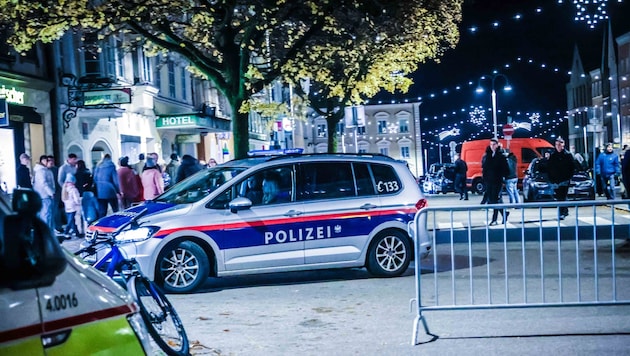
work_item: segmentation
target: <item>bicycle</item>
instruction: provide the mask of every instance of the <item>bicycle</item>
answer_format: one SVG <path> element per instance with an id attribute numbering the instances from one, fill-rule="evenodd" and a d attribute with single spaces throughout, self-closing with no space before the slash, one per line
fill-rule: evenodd
<path id="1" fill-rule="evenodd" d="M 73 254 L 84 259 L 94 257 L 95 261 L 86 261 L 96 268 L 102 271 L 125 287 L 139 306 L 140 313 L 147 327 L 149 333 L 158 346 L 169 355 L 177 356 L 189 354 L 189 343 L 181 320 L 170 302 L 158 286 L 143 274 L 136 260 L 126 258 L 119 247 L 122 242 L 117 240 L 116 236 L 131 224 L 135 224 L 138 219 L 147 212 L 145 208 L 127 223 L 121 226 L 111 233 L 104 237 L 98 237 L 95 233 L 93 238 L 86 240 L 89 244 Z M 109 250 L 102 258 L 97 258 L 98 252 L 109 246 Z M 117 278 L 122 279 L 122 283 Z"/>

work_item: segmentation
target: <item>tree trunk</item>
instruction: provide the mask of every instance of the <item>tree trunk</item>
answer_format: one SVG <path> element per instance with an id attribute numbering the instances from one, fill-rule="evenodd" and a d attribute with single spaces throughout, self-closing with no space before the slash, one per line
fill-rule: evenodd
<path id="1" fill-rule="evenodd" d="M 249 113 L 240 113 L 239 110 L 244 100 L 243 98 L 234 98 L 230 103 L 232 111 L 232 127 L 234 147 L 234 158 L 237 159 L 246 158 L 249 150 Z"/>
<path id="2" fill-rule="evenodd" d="M 327 125 L 327 133 L 328 153 L 337 153 L 337 146 L 338 142 L 337 137 L 337 126 L 343 114 L 342 109 L 334 113 L 331 109 L 326 117 Z"/>

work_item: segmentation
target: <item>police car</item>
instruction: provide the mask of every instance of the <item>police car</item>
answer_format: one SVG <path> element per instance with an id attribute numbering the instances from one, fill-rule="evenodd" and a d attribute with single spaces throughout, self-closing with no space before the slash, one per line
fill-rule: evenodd
<path id="1" fill-rule="evenodd" d="M 13 209 L 0 197 L 0 355 L 80 355 L 103 354 L 137 355 L 151 352 L 150 340 L 137 306 L 127 292 L 102 273 L 83 263 L 61 248 L 47 226 L 35 216 L 41 207 L 39 196 L 32 190 L 16 190 L 13 195 Z"/>
<path id="2" fill-rule="evenodd" d="M 209 276 L 218 276 L 364 266 L 372 273 L 379 276 L 398 276 L 406 270 L 413 257 L 413 242 L 407 232 L 407 225 L 426 202 L 412 174 L 404 163 L 382 155 L 315 154 L 304 155 L 260 156 L 231 161 L 202 171 L 177 184 L 156 199 L 103 218 L 89 227 L 86 240 L 110 233 L 147 208 L 147 214 L 139 219 L 138 223 L 121 233 L 117 238 L 129 242 L 122 246 L 130 257 L 134 257 L 140 264 L 143 272 L 170 292 L 190 293 L 205 282 Z M 429 253 L 429 242 L 426 234 L 421 234 L 420 259 Z"/>

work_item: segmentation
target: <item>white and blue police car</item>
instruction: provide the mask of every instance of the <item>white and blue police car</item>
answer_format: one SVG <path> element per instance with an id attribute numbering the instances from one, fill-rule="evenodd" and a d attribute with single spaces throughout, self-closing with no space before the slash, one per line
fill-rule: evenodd
<path id="1" fill-rule="evenodd" d="M 116 237 L 127 242 L 123 247 L 128 255 L 139 262 L 144 273 L 162 285 L 167 292 L 186 293 L 195 290 L 211 276 L 221 276 L 334 268 L 365 267 L 376 276 L 397 276 L 404 273 L 413 257 L 413 241 L 407 232 L 407 225 L 426 202 L 413 176 L 406 165 L 387 156 L 367 154 L 308 154 L 303 155 L 261 156 L 231 161 L 202 171 L 177 184 L 155 199 L 100 219 L 89 227 L 86 240 L 108 234 L 142 212 L 143 216 Z M 415 238 L 420 239 L 420 259 L 429 253 L 430 244 L 427 236 L 422 234 Z"/>

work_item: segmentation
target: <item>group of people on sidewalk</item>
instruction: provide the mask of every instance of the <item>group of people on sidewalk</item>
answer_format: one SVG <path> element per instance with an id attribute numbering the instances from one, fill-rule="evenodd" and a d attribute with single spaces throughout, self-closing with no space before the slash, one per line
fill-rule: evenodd
<path id="1" fill-rule="evenodd" d="M 500 145 L 498 140 L 493 138 L 490 142 L 482 159 L 482 174 L 485 187 L 485 192 L 481 204 L 497 204 L 502 203 L 501 193 L 504 185 L 511 205 L 520 203 L 520 198 L 518 190 L 517 158 L 513 152 L 504 152 Z M 554 195 L 557 201 L 566 201 L 570 182 L 576 169 L 576 165 L 573 154 L 565 150 L 565 142 L 561 136 L 555 139 L 553 151 L 544 159 L 549 181 L 554 187 Z M 507 222 L 510 212 L 505 209 L 493 209 L 492 218 L 488 225 L 498 225 L 498 215 L 502 214 L 502 224 Z M 569 214 L 568 207 L 560 207 L 558 219 L 565 219 Z"/>
<path id="2" fill-rule="evenodd" d="M 136 203 L 146 200 L 151 200 L 163 193 L 170 186 L 200 171 L 203 167 L 195 157 L 186 154 L 180 160 L 177 154 L 171 154 L 169 163 L 163 167 L 158 164 L 158 153 L 149 153 L 146 158 L 140 153 L 138 162 L 132 166 L 127 156 L 120 158 L 118 169 L 109 154 L 105 154 L 91 173 L 84 162 L 71 152 L 62 166 L 55 168 L 53 156 L 42 155 L 31 171 L 30 166 L 31 157 L 22 152 L 17 170 L 17 187 L 31 189 L 38 193 L 43 201 L 39 216 L 49 226 L 67 239 L 83 235 L 85 226 L 102 217 L 107 215 L 108 211 L 116 212 L 120 209 L 125 209 Z M 59 214 L 62 209 L 65 213 L 65 219 Z"/>

